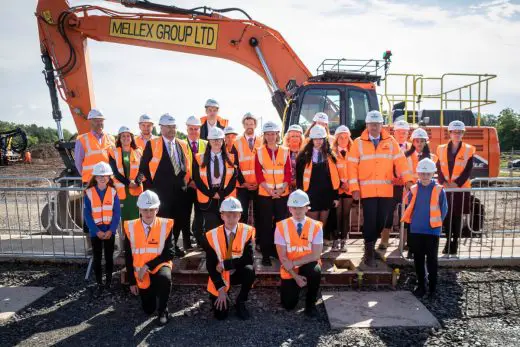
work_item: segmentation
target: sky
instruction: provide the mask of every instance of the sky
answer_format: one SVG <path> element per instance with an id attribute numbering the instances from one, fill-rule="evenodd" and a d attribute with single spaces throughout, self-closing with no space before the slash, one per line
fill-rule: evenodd
<path id="1" fill-rule="evenodd" d="M 494 1 L 372 0 L 330 0 L 326 2 L 311 0 L 259 0 L 246 2 L 237 0 L 177 1 L 156 0 L 160 2 L 188 8 L 205 5 L 214 8 L 241 7 L 254 19 L 279 31 L 312 73 L 324 58 L 380 58 L 385 50 L 392 50 L 393 56 L 390 73 L 419 73 L 425 76 L 439 76 L 446 72 L 498 74 L 498 78 L 489 83 L 489 96 L 498 103 L 482 109 L 483 113 L 497 113 L 508 106 L 520 112 L 520 1 L 498 0 Z M 105 129 L 114 134 L 122 124 L 136 131 L 138 117 L 145 112 L 157 120 L 161 114 L 168 112 L 176 117 L 181 131 L 185 130 L 184 122 L 190 115 L 203 116 L 205 99 L 214 98 L 220 102 L 222 116 L 230 119 L 231 125 L 240 128 L 240 119 L 244 113 L 251 112 L 266 121 L 279 117 L 271 103 L 269 91 L 263 79 L 247 68 L 231 61 L 194 55 L 100 42 L 88 40 L 96 106 L 106 115 Z M 2 5 L 3 18 L 0 24 L 0 120 L 54 127 L 48 90 L 43 79 L 37 27 L 34 15 L 36 1 L 23 0 Z M 104 1 L 72 0 L 71 5 L 92 4 L 129 11 L 119 5 Z M 61 102 L 64 128 L 75 131 L 74 123 L 66 103 Z M 231 13 L 232 17 L 243 18 L 240 13 Z"/>

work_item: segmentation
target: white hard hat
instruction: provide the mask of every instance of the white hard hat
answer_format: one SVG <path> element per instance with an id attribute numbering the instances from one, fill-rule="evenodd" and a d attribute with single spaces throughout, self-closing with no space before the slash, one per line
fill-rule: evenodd
<path id="1" fill-rule="evenodd" d="M 225 135 L 232 134 L 237 134 L 238 136 L 238 132 L 231 126 L 227 126 L 224 130 Z"/>
<path id="2" fill-rule="evenodd" d="M 215 127 L 211 129 L 207 137 L 208 140 L 224 139 L 225 135 L 223 130 L 222 129 L 218 127 Z"/>
<path id="3" fill-rule="evenodd" d="M 310 205 L 310 202 L 308 194 L 302 190 L 298 189 L 297 189 L 289 195 L 288 201 L 287 204 L 289 207 L 302 207 Z"/>
<path id="4" fill-rule="evenodd" d="M 407 121 L 403 120 L 399 120 L 395 122 L 394 121 L 393 128 L 395 130 L 410 130 L 410 126 Z"/>
<path id="5" fill-rule="evenodd" d="M 160 201 L 158 195 L 154 192 L 150 190 L 146 190 L 140 194 L 137 200 L 137 207 L 143 209 L 154 209 L 159 208 L 160 204 Z"/>
<path id="6" fill-rule="evenodd" d="M 320 125 L 315 125 L 315 126 L 311 128 L 309 136 L 310 139 L 322 139 L 326 137 L 327 137 L 327 133 L 324 127 Z"/>
<path id="7" fill-rule="evenodd" d="M 254 121 L 257 122 L 257 117 L 251 113 L 249 112 L 248 112 L 244 114 L 242 118 L 242 124 L 245 120 L 250 119 L 256 120 Z"/>
<path id="8" fill-rule="evenodd" d="M 419 161 L 419 163 L 417 165 L 417 172 L 420 173 L 435 173 L 437 170 L 435 162 L 433 162 L 430 158 L 426 158 Z"/>
<path id="9" fill-rule="evenodd" d="M 87 118 L 88 120 L 93 119 L 105 119 L 105 118 L 101 112 L 99 110 L 95 109 L 91 109 L 88 114 Z"/>
<path id="10" fill-rule="evenodd" d="M 159 124 L 160 125 L 171 126 L 176 125 L 176 119 L 172 116 L 170 114 L 166 113 L 160 117 Z"/>
<path id="11" fill-rule="evenodd" d="M 322 122 L 328 124 L 329 122 L 329 118 L 327 114 L 323 112 L 319 112 L 314 115 L 313 120 L 315 122 Z"/>
<path id="12" fill-rule="evenodd" d="M 92 174 L 95 176 L 108 176 L 113 175 L 113 172 L 109 164 L 105 162 L 99 162 L 94 166 Z"/>
<path id="13" fill-rule="evenodd" d="M 129 127 L 125 126 L 121 126 L 118 131 L 118 135 L 119 135 L 126 132 L 131 133 L 131 131 Z"/>
<path id="14" fill-rule="evenodd" d="M 426 131 L 427 130 L 425 130 L 421 128 L 417 128 L 412 132 L 411 137 L 412 141 L 414 139 L 422 139 L 429 140 L 429 137 Z"/>
<path id="15" fill-rule="evenodd" d="M 368 112 L 365 119 L 365 123 L 384 123 L 383 117 L 381 113 L 379 111 L 375 110 Z"/>
<path id="16" fill-rule="evenodd" d="M 152 123 L 153 125 L 153 121 L 152 119 L 149 115 L 145 114 L 144 114 L 140 116 L 138 124 L 139 123 Z"/>
<path id="17" fill-rule="evenodd" d="M 297 124 L 294 124 L 289 126 L 288 131 L 296 131 L 301 133 L 302 134 L 303 134 L 303 130 L 301 126 Z"/>
<path id="18" fill-rule="evenodd" d="M 220 207 L 220 212 L 241 212 L 243 211 L 242 206 L 239 200 L 233 197 L 227 197 L 222 203 Z"/>
<path id="19" fill-rule="evenodd" d="M 199 118 L 194 116 L 189 116 L 186 122 L 187 127 L 188 126 L 200 126 L 202 125 L 200 120 Z"/>
<path id="20" fill-rule="evenodd" d="M 350 131 L 348 127 L 344 125 L 340 125 L 336 130 L 335 132 L 335 136 L 336 136 L 342 133 L 346 133 L 350 134 Z"/>
<path id="21" fill-rule="evenodd" d="M 263 133 L 268 132 L 280 132 L 280 128 L 278 124 L 274 122 L 270 121 L 269 121 L 265 123 L 264 122 L 262 129 L 262 131 Z"/>
<path id="22" fill-rule="evenodd" d="M 219 108 L 219 104 L 216 100 L 212 99 L 208 99 L 205 104 L 205 107 L 215 107 Z"/>
<path id="23" fill-rule="evenodd" d="M 464 131 L 465 131 L 465 125 L 462 121 L 456 120 L 451 122 L 450 122 L 448 126 L 448 130 L 451 131 L 457 130 Z"/>

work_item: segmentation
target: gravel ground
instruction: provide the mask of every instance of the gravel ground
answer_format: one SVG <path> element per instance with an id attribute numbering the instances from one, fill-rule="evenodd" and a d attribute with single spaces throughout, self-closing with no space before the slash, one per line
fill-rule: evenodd
<path id="1" fill-rule="evenodd" d="M 514 346 L 520 344 L 520 310 L 517 294 L 520 290 L 520 272 L 516 269 L 459 270 L 455 269 L 442 269 L 438 297 L 434 300 L 423 299 L 424 303 L 442 324 L 441 329 L 414 328 L 350 329 L 331 331 L 322 303 L 319 305 L 320 319 L 310 320 L 304 316 L 300 307 L 298 311 L 289 313 L 280 308 L 278 291 L 274 288 L 259 288 L 253 290 L 249 306 L 253 317 L 250 321 L 242 322 L 233 316 L 225 322 L 215 321 L 212 317 L 204 287 L 174 287 L 169 306 L 174 317 L 166 327 L 158 328 L 153 318 L 146 317 L 142 314 L 138 300 L 117 283 L 112 293 L 95 300 L 91 295 L 92 285 L 86 285 L 83 279 L 84 267 L 76 265 L 0 264 L 0 286 L 18 286 L 23 285 L 54 287 L 51 292 L 22 311 L 6 322 L 0 324 L 0 346 L 47 346 L 123 345 L 222 346 L 233 344 L 239 346 L 481 346 Z M 412 289 L 416 277 L 404 269 L 399 282 L 399 289 Z"/>

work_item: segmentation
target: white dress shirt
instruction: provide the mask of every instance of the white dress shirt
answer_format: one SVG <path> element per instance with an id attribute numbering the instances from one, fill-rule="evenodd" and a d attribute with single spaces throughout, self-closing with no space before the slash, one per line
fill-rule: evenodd
<path id="1" fill-rule="evenodd" d="M 220 185 L 224 174 L 224 165 L 223 161 L 222 154 L 221 152 L 217 153 L 211 152 L 211 161 L 209 167 L 210 165 L 211 179 L 211 184 L 214 185 Z M 214 161 L 218 159 L 220 175 L 217 179 L 214 174 Z"/>
<path id="2" fill-rule="evenodd" d="M 166 138 L 163 135 L 163 140 L 167 149 L 169 155 L 171 158 L 171 151 L 173 148 L 173 152 L 174 158 L 180 165 L 179 157 L 178 157 L 179 155 L 177 151 L 175 138 L 172 140 L 171 141 Z"/>

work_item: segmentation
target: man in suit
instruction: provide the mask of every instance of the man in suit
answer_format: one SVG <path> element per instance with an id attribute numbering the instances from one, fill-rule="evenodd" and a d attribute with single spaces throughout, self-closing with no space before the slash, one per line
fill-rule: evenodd
<path id="1" fill-rule="evenodd" d="M 175 255 L 180 257 L 185 254 L 177 245 L 182 227 L 182 216 L 185 209 L 183 205 L 186 201 L 186 195 L 187 185 L 190 179 L 191 171 L 189 163 L 189 151 L 186 142 L 176 138 L 176 121 L 174 117 L 168 114 L 164 114 L 160 119 L 159 123 L 161 131 L 161 136 L 148 141 L 144 150 L 140 165 L 140 171 L 150 184 L 151 190 L 155 192 L 159 196 L 161 203 L 158 214 L 159 217 L 170 218 L 175 220 L 173 231 L 174 241 L 175 247 Z M 189 229 L 183 232 L 183 239 L 190 240 Z"/>
<path id="2" fill-rule="evenodd" d="M 205 104 L 205 108 L 206 116 L 201 117 L 201 124 L 200 137 L 206 141 L 210 130 L 216 127 L 223 129 L 228 126 L 228 120 L 220 117 L 218 114 L 219 112 L 219 104 L 216 100 L 212 99 L 208 99 Z"/>

